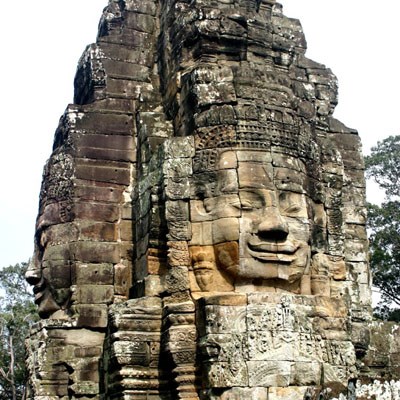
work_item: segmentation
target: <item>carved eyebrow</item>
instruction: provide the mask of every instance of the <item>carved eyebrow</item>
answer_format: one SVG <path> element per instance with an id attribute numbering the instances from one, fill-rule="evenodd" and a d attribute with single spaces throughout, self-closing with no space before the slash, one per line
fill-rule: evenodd
<path id="1" fill-rule="evenodd" d="M 306 203 L 302 200 L 304 200 L 301 195 L 292 193 L 281 192 L 279 195 L 279 204 L 283 212 L 294 213 L 306 210 Z"/>
<path id="2" fill-rule="evenodd" d="M 247 165 L 240 170 L 238 175 L 239 179 L 239 188 L 262 189 L 273 189 L 274 187 L 272 176 L 269 172 L 270 172 L 266 166 L 257 166 L 257 168 L 253 168 Z"/>
<path id="3" fill-rule="evenodd" d="M 264 188 L 260 189 L 260 188 L 249 187 L 247 188 L 240 189 L 239 193 L 239 197 L 241 202 L 246 201 L 244 200 L 251 202 L 258 202 L 258 206 L 261 203 L 262 206 L 268 206 L 272 205 L 273 201 L 273 200 L 269 194 L 267 201 L 266 198 L 266 193 L 261 192 Z"/>
<path id="4" fill-rule="evenodd" d="M 240 191 L 241 190 L 245 189 L 256 190 L 265 189 L 269 190 L 273 190 L 275 189 L 274 185 L 272 181 L 268 182 L 262 182 L 255 180 L 251 180 L 253 181 L 245 182 L 244 183 L 244 184 L 239 186 Z"/>
<path id="5" fill-rule="evenodd" d="M 291 203 L 283 207 L 283 210 L 286 212 L 297 212 L 302 210 L 301 204 L 297 203 Z"/>

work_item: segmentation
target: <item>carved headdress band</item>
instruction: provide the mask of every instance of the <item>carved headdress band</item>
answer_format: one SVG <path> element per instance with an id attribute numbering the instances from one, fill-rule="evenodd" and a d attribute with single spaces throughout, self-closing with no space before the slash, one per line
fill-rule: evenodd
<path id="1" fill-rule="evenodd" d="M 218 155 L 221 151 L 231 148 L 238 149 L 250 149 L 268 151 L 272 148 L 279 152 L 279 149 L 286 154 L 298 158 L 302 159 L 308 164 L 318 164 L 320 159 L 318 146 L 313 136 L 312 131 L 309 126 L 302 127 L 273 121 L 268 121 L 264 123 L 245 122 L 234 125 L 221 125 L 210 128 L 202 128 L 198 129 L 195 135 L 196 157 L 195 167 L 199 170 L 204 169 L 212 169 L 217 161 Z"/>

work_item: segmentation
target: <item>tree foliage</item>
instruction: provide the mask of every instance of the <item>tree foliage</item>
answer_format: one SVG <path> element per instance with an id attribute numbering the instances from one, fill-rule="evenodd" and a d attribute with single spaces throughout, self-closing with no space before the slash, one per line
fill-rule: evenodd
<path id="1" fill-rule="evenodd" d="M 382 141 L 377 143 L 377 145 L 371 149 L 371 154 L 365 158 L 367 174 L 367 178 L 373 178 L 385 192 L 387 198 L 391 199 L 400 197 L 400 188 L 399 183 L 400 173 L 399 169 L 400 155 L 400 135 L 395 136 L 390 136 Z"/>
<path id="2" fill-rule="evenodd" d="M 1 336 L 0 347 L 0 400 L 11 400 L 21 399 L 23 395 L 26 378 L 25 361 L 25 350 L 24 341 L 29 329 L 30 324 L 38 319 L 37 315 L 36 308 L 32 301 L 32 295 L 24 278 L 28 263 L 23 262 L 0 270 L 0 332 Z"/>
<path id="3" fill-rule="evenodd" d="M 380 205 L 368 204 L 368 223 L 370 246 L 370 261 L 374 285 L 381 290 L 382 300 L 377 311 L 380 316 L 390 319 L 398 320 L 400 316 L 399 312 L 400 304 L 400 167 L 400 136 L 390 136 L 372 148 L 371 155 L 366 157 L 367 176 L 374 179 L 385 192 L 385 201 Z"/>

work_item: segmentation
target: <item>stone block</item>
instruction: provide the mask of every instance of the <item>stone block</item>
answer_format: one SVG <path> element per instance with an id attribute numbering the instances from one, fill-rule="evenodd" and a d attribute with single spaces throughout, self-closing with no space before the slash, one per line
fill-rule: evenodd
<path id="1" fill-rule="evenodd" d="M 135 150 L 125 150 L 107 149 L 91 147 L 84 147 L 82 146 L 77 149 L 77 155 L 81 158 L 87 158 L 100 160 L 122 162 L 132 162 L 132 163 L 137 161 L 137 154 Z M 94 170 L 91 175 L 89 170 L 83 171 L 85 172 L 80 171 L 80 175 L 84 174 L 85 175 L 91 176 L 96 173 Z M 112 182 L 111 178 L 106 180 L 104 179 L 98 179 L 98 181 L 103 181 Z M 114 174 L 114 181 L 117 174 Z M 96 174 L 97 177 L 101 174 Z M 102 173 L 102 177 L 105 175 Z M 120 172 L 120 176 L 122 175 Z"/>
<path id="2" fill-rule="evenodd" d="M 275 168 L 274 171 L 274 184 L 279 190 L 286 191 L 294 193 L 305 194 L 306 192 L 305 188 L 309 185 L 307 176 L 293 170 L 282 168 Z"/>
<path id="3" fill-rule="evenodd" d="M 66 346 L 70 345 L 71 349 L 102 346 L 104 339 L 104 333 L 100 332 L 93 331 L 88 329 L 72 329 L 52 328 L 46 330 L 46 334 L 51 342 L 59 341 L 61 344 L 61 346 Z"/>
<path id="4" fill-rule="evenodd" d="M 212 222 L 199 222 L 195 223 L 192 223 L 191 226 L 191 239 L 190 244 L 193 245 L 211 245 L 213 244 L 212 235 Z"/>
<path id="5" fill-rule="evenodd" d="M 191 222 L 199 222 L 210 221 L 214 219 L 216 217 L 211 213 L 207 212 L 205 208 L 204 201 L 202 200 L 190 200 L 190 218 Z"/>
<path id="6" fill-rule="evenodd" d="M 128 220 L 122 220 L 119 225 L 120 231 L 120 239 L 123 241 L 133 242 L 133 226 L 132 221 Z"/>
<path id="7" fill-rule="evenodd" d="M 211 198 L 206 198 L 203 202 L 205 211 L 215 219 L 218 218 L 230 218 L 235 217 L 237 218 L 241 216 L 241 203 L 238 194 L 231 194 L 229 195 L 222 195 L 217 197 Z"/>
<path id="8" fill-rule="evenodd" d="M 166 291 L 170 293 L 188 290 L 189 288 L 189 281 L 188 268 L 183 266 L 177 267 L 172 267 L 168 269 L 167 274 L 163 278 L 163 285 Z"/>
<path id="9" fill-rule="evenodd" d="M 146 234 L 138 240 L 136 242 L 136 253 L 138 257 L 140 257 L 146 254 L 146 252 L 149 246 L 149 234 Z"/>
<path id="10" fill-rule="evenodd" d="M 36 389 L 38 396 L 37 396 L 39 400 L 57 400 L 60 398 L 68 396 L 68 380 L 64 381 L 60 379 L 58 382 L 43 380 L 40 386 Z"/>
<path id="11" fill-rule="evenodd" d="M 121 261 L 129 263 L 133 261 L 133 250 L 134 246 L 133 246 L 132 242 L 120 242 L 120 259 Z"/>
<path id="12" fill-rule="evenodd" d="M 217 184 L 214 190 L 212 187 L 216 185 L 211 185 L 211 190 L 215 191 L 211 194 L 214 196 L 221 194 L 238 194 L 238 174 L 236 169 L 224 169 L 217 171 Z M 242 182 L 245 184 L 245 181 Z"/>
<path id="13" fill-rule="evenodd" d="M 63 205 L 59 203 L 54 203 L 46 205 L 42 211 L 41 215 L 39 215 L 36 224 L 36 228 L 48 227 L 54 225 L 66 223 L 72 221 L 73 213 L 73 205 L 70 201 L 69 204 L 63 207 Z M 67 213 L 63 213 L 63 211 L 67 211 Z"/>
<path id="14" fill-rule="evenodd" d="M 160 296 L 161 294 L 164 290 L 160 277 L 157 275 L 149 275 L 144 279 L 145 283 L 145 292 L 146 296 Z"/>
<path id="15" fill-rule="evenodd" d="M 139 100 L 141 96 L 145 96 L 152 92 L 155 89 L 151 83 L 145 83 L 128 79 L 118 79 L 109 77 L 107 80 L 107 90 L 110 95 L 122 95 L 126 98 L 134 100 Z M 140 42 L 148 40 L 148 34 L 139 32 L 136 32 L 134 36 L 136 42 Z M 131 125 L 131 121 L 125 121 L 128 122 L 125 126 L 126 134 L 128 134 L 128 128 L 131 133 L 133 129 Z M 121 129 L 123 128 L 119 126 L 115 128 L 115 133 L 121 134 L 124 134 L 124 130 Z M 107 128 L 99 129 L 100 132 L 109 133 L 114 133 L 109 131 L 108 126 Z"/>
<path id="16" fill-rule="evenodd" d="M 103 66 L 106 71 L 107 76 L 114 78 L 127 79 L 133 79 L 140 82 L 149 82 L 150 76 L 150 69 L 146 66 L 134 63 L 127 62 L 123 61 L 111 60 L 103 59 Z"/>
<path id="17" fill-rule="evenodd" d="M 144 341 L 130 340 L 131 341 L 119 340 L 113 343 L 111 353 L 111 359 L 116 362 L 120 365 L 129 366 L 142 366 L 147 367 L 150 363 L 150 351 L 148 343 Z"/>
<path id="18" fill-rule="evenodd" d="M 215 362 L 208 364 L 203 364 L 203 366 L 206 371 L 206 377 L 205 386 L 215 388 L 224 388 L 237 386 L 241 387 L 245 387 L 249 386 L 249 375 L 247 371 L 246 365 L 242 362 L 234 362 L 226 363 Z"/>
<path id="19" fill-rule="evenodd" d="M 125 23 L 129 29 L 133 29 L 140 32 L 153 33 L 155 26 L 155 20 L 153 16 L 145 14 L 141 14 L 136 12 L 126 12 L 126 18 Z"/>
<path id="20" fill-rule="evenodd" d="M 324 373 L 322 380 L 321 378 L 321 383 L 336 382 L 340 383 L 344 386 L 347 386 L 350 374 L 347 366 L 339 366 L 326 363 L 325 362 L 322 366 Z"/>
<path id="21" fill-rule="evenodd" d="M 112 204 L 101 203 L 89 202 L 78 202 L 75 207 L 75 212 L 76 218 L 84 220 L 89 220 L 93 221 L 114 223 L 118 221 L 119 217 L 119 209 L 116 205 Z"/>
<path id="22" fill-rule="evenodd" d="M 79 358 L 77 359 L 88 358 L 101 357 L 101 356 L 103 352 L 103 347 L 101 346 L 91 346 L 87 347 L 76 347 L 74 350 L 74 357 Z"/>
<path id="23" fill-rule="evenodd" d="M 190 266 L 191 262 L 190 261 L 190 257 L 188 245 L 187 241 L 171 241 L 167 243 L 168 249 L 168 264 L 170 267 L 183 266 Z"/>
<path id="24" fill-rule="evenodd" d="M 48 226 L 42 234 L 40 241 L 43 246 L 52 246 L 57 245 L 64 244 L 78 240 L 79 236 L 79 231 L 76 223 L 72 222 L 68 223 L 60 223 L 53 225 Z M 50 223 L 51 221 L 47 219 L 46 223 Z M 40 222 L 44 222 L 43 220 Z"/>
<path id="25" fill-rule="evenodd" d="M 143 2 L 140 0 L 126 0 L 125 2 L 125 6 L 128 11 L 131 11 L 139 13 L 146 14 L 154 16 L 156 12 L 156 5 L 154 1 L 149 1 Z"/>
<path id="26" fill-rule="evenodd" d="M 165 255 L 161 254 L 153 253 L 150 248 L 149 251 L 147 255 L 147 264 L 148 274 L 153 275 L 161 275 L 165 273 L 167 266 L 167 262 L 165 258 Z M 181 264 L 184 265 L 188 265 L 186 264 Z M 175 266 L 179 266 L 177 265 L 172 265 Z"/>
<path id="27" fill-rule="evenodd" d="M 88 381 L 95 383 L 99 383 L 100 382 L 100 378 L 98 368 L 94 369 L 84 370 L 78 370 L 73 374 L 72 375 L 72 379 L 73 379 L 79 382 Z"/>
<path id="28" fill-rule="evenodd" d="M 95 328 L 106 328 L 108 323 L 107 312 L 107 305 L 97 304 L 98 305 L 84 304 L 79 304 L 71 307 L 73 314 L 74 318 L 76 318 L 76 327 Z"/>
<path id="29" fill-rule="evenodd" d="M 290 385 L 297 386 L 315 386 L 321 384 L 322 374 L 322 362 L 294 362 L 291 368 Z"/>
<path id="30" fill-rule="evenodd" d="M 54 289 L 60 289 L 67 288 L 71 285 L 72 281 L 71 276 L 71 268 L 70 261 L 66 260 L 51 260 L 51 259 L 42 263 L 42 273 L 45 278 L 51 283 Z"/>
<path id="31" fill-rule="evenodd" d="M 227 242 L 231 242 L 239 240 L 239 218 L 222 218 L 213 222 L 212 229 L 212 239 L 214 244 L 222 243 Z"/>
<path id="32" fill-rule="evenodd" d="M 86 112 L 88 113 L 83 113 L 80 119 L 77 119 L 76 124 L 77 129 L 82 129 L 87 131 L 91 131 L 102 134 L 109 134 L 130 135 L 132 131 L 133 127 L 133 119 L 131 115 L 113 113 L 91 112 Z"/>
<path id="33" fill-rule="evenodd" d="M 308 389 L 307 387 L 297 387 L 291 386 L 289 387 L 273 387 L 269 388 L 268 395 L 268 400 L 283 400 L 281 399 L 290 400 L 296 400 L 303 399 Z"/>
<path id="34" fill-rule="evenodd" d="M 225 294 L 220 294 L 212 295 L 204 297 L 199 300 L 199 304 L 202 305 L 229 306 L 242 306 L 247 305 L 248 301 L 248 295 L 241 293 L 227 293 Z"/>
<path id="35" fill-rule="evenodd" d="M 191 230 L 191 226 L 190 222 L 186 221 L 176 221 L 172 220 L 174 221 L 168 221 L 167 224 L 168 228 L 167 239 L 170 241 L 186 241 L 191 239 L 192 232 Z"/>
<path id="36" fill-rule="evenodd" d="M 69 362 L 75 358 L 75 353 L 76 345 L 70 345 L 66 344 L 64 340 L 57 339 L 53 341 L 52 345 L 48 346 L 46 353 L 46 358 L 48 365 L 43 369 L 50 367 L 52 363 L 57 364 L 60 360 L 64 360 L 65 362 Z M 59 371 L 59 370 L 55 368 L 46 373 L 47 378 L 57 380 L 57 373 L 61 376 L 65 374 L 66 372 Z"/>
<path id="37" fill-rule="evenodd" d="M 112 135 L 108 134 L 90 133 L 86 133 L 78 136 L 77 146 L 85 148 L 92 148 L 112 150 L 136 150 L 136 145 L 135 141 L 131 136 L 119 135 L 114 134 Z"/>
<path id="38" fill-rule="evenodd" d="M 351 262 L 367 262 L 368 260 L 368 240 L 359 240 L 355 239 L 353 240 L 349 239 L 345 241 L 345 249 L 346 259 Z"/>
<path id="39" fill-rule="evenodd" d="M 71 259 L 85 263 L 118 263 L 120 256 L 119 246 L 118 243 L 100 242 L 79 242 L 70 244 L 71 250 Z"/>
<path id="40" fill-rule="evenodd" d="M 364 188 L 365 190 L 366 185 L 364 177 L 364 175 L 360 170 L 356 169 L 346 169 L 345 171 L 344 178 L 344 182 L 346 186 L 352 187 L 354 186 L 360 188 Z"/>
<path id="41" fill-rule="evenodd" d="M 192 162 L 191 158 L 179 158 L 175 159 L 168 159 L 164 162 L 163 169 L 163 173 L 167 176 L 173 178 L 182 178 L 187 177 L 192 175 Z"/>
<path id="42" fill-rule="evenodd" d="M 112 304 L 114 297 L 114 286 L 108 285 L 97 285 L 94 284 L 90 285 L 81 285 L 73 288 L 73 293 L 71 299 L 73 303 L 78 304 Z"/>
<path id="43" fill-rule="evenodd" d="M 51 246 L 47 246 L 45 250 L 42 258 L 43 262 L 49 261 L 53 262 L 57 260 L 63 261 L 70 260 L 71 260 L 71 252 L 70 245 L 71 244 L 68 243 L 64 244 Z"/>
<path id="44" fill-rule="evenodd" d="M 192 186 L 190 189 L 190 199 L 203 199 L 208 197 L 212 197 L 216 191 L 217 187 L 216 182 L 216 173 L 211 171 L 204 172 L 201 166 L 201 161 L 195 159 L 193 167 L 196 173 L 192 176 Z"/>
<path id="45" fill-rule="evenodd" d="M 204 107 L 217 104 L 228 104 L 232 102 L 236 101 L 236 95 L 234 86 L 232 82 L 220 82 L 218 83 L 200 83 L 196 84 L 192 87 L 191 94 L 195 97 L 198 107 Z"/>
<path id="46" fill-rule="evenodd" d="M 195 154 L 194 139 L 191 135 L 187 137 L 175 137 L 174 140 L 168 140 L 163 143 L 163 149 L 166 160 L 167 159 L 192 158 Z"/>
<path id="47" fill-rule="evenodd" d="M 367 239 L 367 233 L 365 229 L 365 226 L 361 225 L 353 224 L 345 224 L 344 228 L 345 238 L 348 239 L 363 239 L 361 240 Z"/>
<path id="48" fill-rule="evenodd" d="M 128 297 L 130 287 L 132 286 L 132 268 L 127 265 L 121 263 L 117 263 L 114 267 L 114 291 L 116 295 L 120 295 Z"/>
<path id="49" fill-rule="evenodd" d="M 289 386 L 291 377 L 292 362 L 284 361 L 248 361 L 247 364 L 248 368 L 249 382 L 249 387 L 282 387 Z"/>
<path id="50" fill-rule="evenodd" d="M 124 220 L 128 220 L 132 221 L 133 217 L 133 213 L 132 206 L 130 203 L 125 203 L 121 208 L 121 218 Z"/>
<path id="51" fill-rule="evenodd" d="M 79 231 L 79 240 L 88 240 L 103 241 L 108 242 L 117 241 L 117 228 L 116 224 L 112 223 L 102 222 L 94 222 L 88 220 L 80 221 L 77 224 Z"/>
<path id="52" fill-rule="evenodd" d="M 207 305 L 204 311 L 206 316 L 209 315 L 214 317 L 212 318 L 206 318 L 207 324 L 206 322 L 205 333 L 229 333 L 233 334 L 242 333 L 246 332 L 247 324 L 247 310 L 245 306 L 221 306 L 213 305 L 215 306 Z"/>
<path id="53" fill-rule="evenodd" d="M 166 348 L 169 352 L 174 353 L 180 352 L 184 350 L 191 350 L 192 352 L 196 352 L 196 342 L 197 334 L 195 325 L 190 325 L 180 324 L 182 325 L 173 326 L 169 327 L 165 333 L 163 339 L 167 343 Z M 194 361 L 194 358 L 186 361 Z M 191 357 L 195 356 L 193 353 Z"/>
<path id="54" fill-rule="evenodd" d="M 165 193 L 168 199 L 175 200 L 182 200 L 189 199 L 190 195 L 190 184 L 189 180 L 185 177 L 169 177 L 165 182 Z"/>
<path id="55" fill-rule="evenodd" d="M 103 182 L 122 185 L 128 186 L 131 178 L 129 165 L 121 162 L 103 161 L 102 163 L 96 162 L 82 161 L 85 159 L 81 159 L 76 166 L 75 175 L 77 179 L 90 180 L 99 182 Z"/>
<path id="56" fill-rule="evenodd" d="M 189 207 L 188 202 L 184 201 L 166 201 L 165 206 L 165 214 L 167 221 L 175 222 L 178 221 L 182 221 L 186 222 L 189 221 Z"/>
<path id="57" fill-rule="evenodd" d="M 348 279 L 361 284 L 370 284 L 371 282 L 371 273 L 370 273 L 368 264 L 365 262 L 348 262 L 347 264 L 346 262 L 347 269 Z"/>
<path id="58" fill-rule="evenodd" d="M 99 386 L 98 382 L 86 381 L 79 381 L 70 385 L 69 386 L 69 390 L 76 394 L 78 396 L 82 398 L 86 396 L 90 398 L 99 393 Z"/>
<path id="59" fill-rule="evenodd" d="M 99 202 L 120 203 L 122 198 L 123 189 L 121 186 L 109 183 L 98 182 L 82 180 L 75 180 L 75 195 L 81 202 L 90 201 Z"/>
<path id="60" fill-rule="evenodd" d="M 132 110 L 132 104 L 130 100 L 118 98 L 102 98 L 98 97 L 95 102 L 87 104 L 81 105 L 83 110 L 89 112 L 110 112 L 123 113 L 127 115 L 133 115 Z M 110 58 L 121 59 L 124 53 L 121 46 L 115 46 L 114 49 L 116 51 L 108 51 L 111 49 L 106 49 L 107 46 L 101 45 L 96 47 L 101 49 L 106 59 Z M 109 57 L 104 53 L 107 51 L 112 55 Z M 121 55 L 121 58 L 118 58 L 118 55 Z M 89 132 L 85 132 L 86 134 Z"/>
<path id="61" fill-rule="evenodd" d="M 133 282 L 138 281 L 142 281 L 148 274 L 148 260 L 146 255 L 143 255 L 135 262 L 135 266 L 133 270 L 132 275 Z"/>

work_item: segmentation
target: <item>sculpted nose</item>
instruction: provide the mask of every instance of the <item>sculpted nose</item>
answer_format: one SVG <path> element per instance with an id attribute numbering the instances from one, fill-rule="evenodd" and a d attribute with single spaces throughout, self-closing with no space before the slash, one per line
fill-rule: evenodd
<path id="1" fill-rule="evenodd" d="M 282 217 L 279 212 L 275 207 L 271 207 L 264 215 L 257 229 L 258 236 L 264 239 L 271 240 L 285 240 L 289 232 L 289 228 L 287 223 Z"/>
<path id="2" fill-rule="evenodd" d="M 36 267 L 33 263 L 30 263 L 30 264 L 25 274 L 25 278 L 27 282 L 31 285 L 35 285 L 39 283 L 41 279 L 42 274 L 41 273 L 41 269 Z"/>

